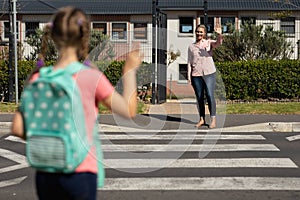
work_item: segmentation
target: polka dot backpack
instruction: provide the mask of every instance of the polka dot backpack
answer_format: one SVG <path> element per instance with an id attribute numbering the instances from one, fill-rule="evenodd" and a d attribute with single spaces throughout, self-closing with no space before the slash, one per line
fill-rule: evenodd
<path id="1" fill-rule="evenodd" d="M 28 85 L 24 90 L 22 94 L 20 109 L 23 115 L 26 135 L 26 155 L 29 163 L 32 167 L 49 172 L 74 172 L 76 168 L 85 158 L 89 150 L 90 146 L 87 139 L 85 126 L 84 113 L 79 90 L 75 81 L 73 75 L 86 67 L 77 61 L 62 69 L 53 70 L 52 66 L 40 68 L 39 78 Z"/>

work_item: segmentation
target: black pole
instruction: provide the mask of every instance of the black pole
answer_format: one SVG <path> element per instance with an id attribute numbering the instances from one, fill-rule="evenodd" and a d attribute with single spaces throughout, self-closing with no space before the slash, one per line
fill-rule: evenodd
<path id="1" fill-rule="evenodd" d="M 10 26 L 9 33 L 9 79 L 8 96 L 8 101 L 11 102 L 13 101 L 13 77 L 14 79 L 13 72 L 13 65 L 12 67 L 13 62 L 14 46 L 13 47 L 14 42 L 13 31 L 13 14 L 12 10 L 13 8 L 11 0 L 7 0 L 9 1 L 9 22 Z"/>
<path id="2" fill-rule="evenodd" d="M 300 40 L 298 40 L 297 43 L 298 47 L 297 45 L 298 49 L 297 47 L 298 54 L 297 59 L 300 60 Z"/>
<path id="3" fill-rule="evenodd" d="M 208 8 L 207 4 L 207 0 L 204 0 L 204 6 L 203 4 L 204 12 L 204 24 L 207 29 L 208 21 L 208 17 L 207 12 Z"/>
<path id="4" fill-rule="evenodd" d="M 156 33 L 157 15 L 157 4 L 158 4 L 157 0 L 153 0 L 152 3 L 152 98 L 151 103 L 154 104 L 156 103 L 156 67 Z"/>

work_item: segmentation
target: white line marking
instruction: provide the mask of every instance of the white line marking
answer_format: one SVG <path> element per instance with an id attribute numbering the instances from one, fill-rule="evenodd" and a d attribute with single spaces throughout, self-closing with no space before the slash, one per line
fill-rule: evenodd
<path id="1" fill-rule="evenodd" d="M 206 144 L 195 144 L 177 145 L 173 144 L 169 145 L 165 144 L 160 145 L 142 144 L 141 145 L 137 144 L 120 145 L 116 144 L 102 144 L 102 148 L 104 152 L 125 151 L 132 151 L 137 152 L 141 151 L 143 152 L 148 151 L 146 152 L 153 151 L 157 152 L 166 151 L 176 151 L 189 152 L 194 151 L 192 152 L 205 151 L 219 152 L 222 151 L 226 152 L 229 151 L 280 151 L 277 147 L 272 144 L 214 144 L 216 145 L 210 144 L 212 145 Z"/>
<path id="2" fill-rule="evenodd" d="M 14 136 L 9 136 L 4 139 L 6 140 L 16 142 L 22 143 L 26 143 L 27 142 L 22 139 L 18 137 Z"/>
<path id="3" fill-rule="evenodd" d="M 27 162 L 26 157 L 20 154 L 18 154 L 12 151 L 0 148 L 0 153 L 1 157 L 3 157 L 11 160 L 20 164 L 26 163 Z"/>
<path id="4" fill-rule="evenodd" d="M 100 138 L 103 140 L 139 140 L 143 139 L 152 140 L 171 140 L 175 139 L 179 140 L 201 140 L 206 139 L 233 140 L 266 140 L 264 139 L 266 138 L 261 135 L 223 135 L 225 134 L 215 135 L 204 134 L 198 135 L 160 135 L 134 134 L 126 135 L 122 134 L 114 135 L 116 134 L 111 135 L 107 134 L 103 134 Z"/>
<path id="5" fill-rule="evenodd" d="M 178 160 L 170 159 L 104 159 L 104 165 L 108 167 L 105 168 L 119 168 L 117 169 L 126 168 L 132 168 L 136 169 L 141 168 L 299 168 L 293 161 L 288 158 L 231 158 L 229 159 L 176 159 Z"/>
<path id="6" fill-rule="evenodd" d="M 212 133 L 229 132 L 272 132 L 274 131 L 270 123 L 258 123 L 256 124 L 252 124 L 239 126 L 210 129 L 199 129 L 192 127 L 194 128 L 188 129 L 182 129 L 182 127 L 177 128 L 179 129 L 166 130 L 154 129 L 150 129 L 146 127 L 139 127 L 135 128 L 122 126 L 109 125 L 105 124 L 99 124 L 98 129 L 101 132 L 127 132 L 125 133 L 134 132 L 140 132 L 144 133 L 149 132 L 179 132 L 191 133 L 200 132 L 208 132 Z"/>
<path id="7" fill-rule="evenodd" d="M 0 173 L 4 173 L 7 172 L 24 168 L 28 167 L 29 165 L 25 156 L 21 155 L 11 151 L 5 149 L 1 149 L 0 147 L 0 153 L 1 157 L 3 157 L 13 161 L 17 163 L 19 163 L 18 164 L 3 168 L 0 169 Z"/>
<path id="8" fill-rule="evenodd" d="M 128 191 L 143 190 L 156 190 L 160 191 L 173 190 L 236 190 L 274 190 L 300 191 L 300 178 L 282 177 L 187 177 L 177 178 L 173 177 L 169 178 L 146 178 L 106 178 L 106 180 L 104 188 L 99 188 L 99 190 L 114 190 Z"/>
<path id="9" fill-rule="evenodd" d="M 169 130 L 165 130 L 155 129 L 151 129 L 147 126 L 134 128 L 123 126 L 118 126 L 106 124 L 99 124 L 98 126 L 98 130 L 104 132 L 159 132 L 171 132 L 169 131 L 176 132 L 279 132 L 297 132 L 298 129 L 293 127 L 299 127 L 300 123 L 298 122 L 268 122 L 264 123 L 261 123 L 245 125 L 230 127 L 219 128 L 213 129 L 197 129 L 191 126 L 191 128 L 189 129 L 181 129 L 184 127 L 179 127 L 178 131 L 177 129 Z M 0 126 L 4 128 L 9 127 L 11 126 L 11 122 L 0 122 Z"/>
<path id="10" fill-rule="evenodd" d="M 291 142 L 293 141 L 300 140 L 300 134 L 298 135 L 297 135 L 286 137 L 287 140 Z"/>
<path id="11" fill-rule="evenodd" d="M 105 140 L 137 140 L 141 139 L 158 140 L 170 140 L 174 139 L 189 140 L 193 139 L 196 140 L 210 139 L 229 140 L 267 140 L 261 135 L 240 135 L 234 134 L 236 135 L 226 134 L 228 135 L 222 134 L 216 134 L 186 135 L 159 135 L 139 134 L 133 134 L 127 135 L 121 134 L 115 135 L 117 134 L 104 134 L 100 136 L 100 139 Z M 27 142 L 18 137 L 14 136 L 8 136 L 5 140 L 16 142 L 25 143 Z"/>
<path id="12" fill-rule="evenodd" d="M 200 132 L 207 132 L 210 130 L 195 129 L 197 128 L 191 129 L 175 129 L 169 130 L 151 129 L 147 129 L 147 127 L 134 128 L 130 127 L 120 126 L 110 125 L 102 124 L 98 126 L 98 131 L 103 132 L 117 132 L 134 133 L 138 132 L 145 133 L 154 132 L 154 133 L 158 132 L 162 133 L 163 132 L 187 132 L 191 133 Z M 218 131 L 214 131 L 216 132 L 220 132 L 219 129 Z"/>
<path id="13" fill-rule="evenodd" d="M 2 168 L 0 170 L 0 174 L 3 173 L 16 170 L 28 167 L 30 166 L 27 164 L 16 164 L 18 165 L 13 165 L 8 167 Z"/>
<path id="14" fill-rule="evenodd" d="M 0 181 L 0 188 L 8 186 L 15 185 L 20 183 L 28 177 L 26 176 L 18 178 L 2 181 Z"/>

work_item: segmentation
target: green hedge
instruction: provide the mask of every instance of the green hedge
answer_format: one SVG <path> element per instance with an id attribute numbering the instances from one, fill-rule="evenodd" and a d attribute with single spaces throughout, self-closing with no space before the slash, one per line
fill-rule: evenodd
<path id="1" fill-rule="evenodd" d="M 34 69 L 36 63 L 32 61 L 19 61 L 18 64 L 18 88 L 19 94 L 20 94 L 23 88 L 24 83 L 27 78 L 28 74 Z M 4 95 L 4 100 L 7 101 L 8 99 L 9 93 L 8 95 L 9 81 L 9 69 L 8 62 L 4 61 L 0 61 L 0 92 L 1 96 Z M 13 81 L 13 85 L 15 85 L 15 71 L 16 70 L 12 69 L 13 78 L 12 83 Z M 15 98 L 15 86 L 13 86 L 13 98 Z"/>
<path id="2" fill-rule="evenodd" d="M 103 73 L 107 76 L 111 83 L 115 86 L 118 91 L 122 91 L 122 84 L 121 80 L 122 74 L 122 69 L 125 62 L 123 61 L 116 61 L 105 63 L 99 60 L 99 63 L 95 63 Z M 18 72 L 19 98 L 23 89 L 25 81 L 30 73 L 36 66 L 36 61 L 18 61 Z M 0 96 L 2 93 L 5 97 L 5 101 L 8 101 L 8 96 L 9 78 L 9 74 L 8 63 L 4 61 L 0 61 Z M 137 80 L 138 84 L 149 83 L 151 80 L 151 65 L 143 63 L 138 72 L 138 78 Z M 50 65 L 54 63 L 50 61 L 51 62 L 46 62 L 46 65 Z M 13 84 L 15 83 L 15 79 L 13 78 Z M 14 78 L 14 68 L 13 70 L 13 76 Z M 15 92 L 15 88 L 13 88 L 13 92 Z M 14 94 L 12 98 L 15 98 Z"/>
<path id="3" fill-rule="evenodd" d="M 216 65 L 219 72 L 218 74 L 217 83 L 216 96 L 223 99 L 229 99 L 233 100 L 237 99 L 242 100 L 250 100 L 274 98 L 285 99 L 300 98 L 300 60 L 284 60 L 280 61 L 266 60 L 258 60 L 256 61 L 222 62 L 217 62 Z M 120 79 L 122 75 L 122 68 L 124 64 L 124 61 L 114 61 L 102 70 L 114 86 L 118 85 Z M 24 83 L 28 75 L 34 68 L 36 63 L 33 61 L 18 61 L 19 94 L 21 94 Z M 5 96 L 5 100 L 9 99 L 7 95 L 9 75 L 8 63 L 4 61 L 0 61 L 0 94 Z M 144 63 L 138 74 L 138 83 L 149 83 L 151 80 L 151 65 Z M 51 62 L 46 62 L 47 65 L 52 64 Z"/>
<path id="4" fill-rule="evenodd" d="M 300 97 L 300 60 L 283 60 L 279 61 L 269 60 L 258 60 L 256 61 L 223 62 L 215 63 L 220 73 L 223 82 L 225 86 L 226 98 L 232 100 L 236 99 L 249 100 L 273 98 L 282 99 L 288 98 L 289 99 Z"/>
<path id="5" fill-rule="evenodd" d="M 97 64 L 97 65 L 101 71 L 103 71 L 106 76 L 115 87 L 120 93 L 122 90 L 122 83 L 121 79 L 122 75 L 122 69 L 124 65 L 125 61 L 114 61 L 107 66 L 105 63 L 103 68 L 101 65 L 102 64 Z M 152 80 L 152 65 L 144 62 L 139 68 L 137 72 L 137 85 L 140 86 L 146 85 L 149 86 Z"/>
<path id="6" fill-rule="evenodd" d="M 18 84 L 19 98 L 20 96 L 22 91 L 26 80 L 31 71 L 35 68 L 36 64 L 36 62 L 34 61 L 18 61 Z M 6 101 L 8 100 L 9 76 L 9 69 L 8 62 L 6 61 L 0 61 L 0 94 L 1 96 L 4 95 L 4 100 Z M 12 71 L 13 77 L 12 83 L 13 81 L 13 85 L 15 85 L 15 71 L 13 67 Z M 13 86 L 13 98 L 15 98 L 15 86 Z M 47 65 L 49 65 L 53 63 L 54 62 L 46 62 Z"/>

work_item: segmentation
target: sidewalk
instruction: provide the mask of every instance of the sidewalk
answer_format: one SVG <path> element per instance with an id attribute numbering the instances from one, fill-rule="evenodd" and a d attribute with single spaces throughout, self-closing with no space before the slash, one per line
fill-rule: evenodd
<path id="1" fill-rule="evenodd" d="M 300 133 L 300 115 L 246 115 L 242 114 L 238 115 L 234 115 L 218 114 L 220 110 L 225 109 L 225 106 L 217 106 L 217 129 L 208 129 L 207 125 L 197 129 L 194 125 L 198 122 L 199 117 L 195 99 L 182 99 L 180 100 L 168 100 L 165 103 L 153 105 L 149 105 L 149 109 L 148 114 L 137 115 L 134 120 L 130 120 L 124 119 L 115 115 L 105 114 L 100 115 L 99 131 L 108 132 L 118 132 L 122 131 L 127 132 L 165 132 L 169 131 L 192 132 L 208 132 L 206 131 L 215 132 L 296 132 Z M 8 133 L 12 118 L 12 114 L 0 114 L 0 133 Z M 209 123 L 209 117 L 207 114 L 207 123 Z M 205 113 L 209 113 L 207 109 Z"/>
<path id="2" fill-rule="evenodd" d="M 196 99 L 188 98 L 184 99 L 178 100 L 167 100 L 166 103 L 153 105 L 150 105 L 149 112 L 147 113 L 152 114 L 169 114 L 167 115 L 174 114 L 198 114 L 198 112 L 196 104 Z M 208 111 L 207 105 L 206 108 L 206 113 L 210 113 Z"/>
<path id="3" fill-rule="evenodd" d="M 199 121 L 199 116 L 195 98 L 185 98 L 185 99 L 175 100 L 168 100 L 164 103 L 161 104 L 149 105 L 149 110 L 146 116 L 150 116 L 152 120 L 143 119 L 146 115 L 139 115 L 135 121 L 138 125 L 131 122 L 124 122 L 116 124 L 111 124 L 103 119 L 103 115 L 101 121 L 108 125 L 103 129 L 114 131 L 126 130 L 128 132 L 137 132 L 144 128 L 143 132 L 150 132 L 161 128 L 161 131 L 168 131 L 172 130 L 177 131 L 195 132 L 193 131 L 202 132 L 212 131 L 217 132 L 300 132 L 300 115 L 250 115 L 244 114 L 234 115 L 218 114 L 218 112 L 224 111 L 225 114 L 226 105 L 217 105 L 217 128 L 215 129 L 210 129 L 206 126 L 197 129 L 193 126 Z M 209 124 L 209 115 L 207 115 L 206 119 Z M 206 105 L 206 113 L 209 114 L 208 108 Z M 160 123 L 164 122 L 163 127 Z"/>

